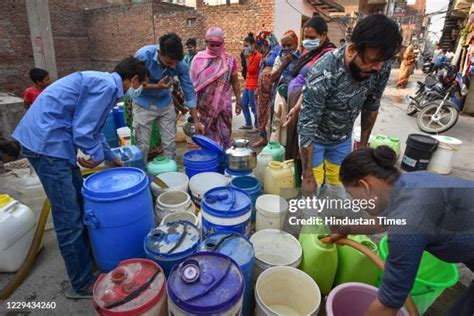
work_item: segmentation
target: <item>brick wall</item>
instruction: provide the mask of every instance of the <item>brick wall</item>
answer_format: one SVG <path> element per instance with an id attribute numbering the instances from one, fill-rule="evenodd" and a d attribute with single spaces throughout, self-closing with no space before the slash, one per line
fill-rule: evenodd
<path id="1" fill-rule="evenodd" d="M 149 44 L 153 44 L 155 39 L 152 18 L 152 4 L 127 4 L 96 9 L 86 10 L 86 22 L 88 34 L 88 45 L 89 55 L 93 64 L 97 69 L 110 71 L 113 66 L 121 59 L 129 55 L 133 55 L 139 47 Z"/>
<path id="2" fill-rule="evenodd" d="M 28 76 L 28 70 L 35 66 L 34 62 L 25 2 L 24 0 L 16 1 L 0 1 L 0 12 L 2 12 L 0 19 L 0 91 L 12 92 L 20 96 L 24 89 L 32 84 Z M 87 0 L 75 1 L 49 0 L 49 7 L 56 59 L 59 76 L 63 76 L 77 70 L 90 69 L 91 65 L 88 56 L 88 37 L 83 8 L 99 6 L 107 4 L 107 0 Z"/>
<path id="3" fill-rule="evenodd" d="M 240 4 L 209 6 L 199 3 L 197 11 L 188 7 L 167 3 L 162 3 L 158 0 L 148 0 L 141 3 L 132 3 L 128 0 L 87 0 L 75 1 L 49 0 L 50 12 L 54 45 L 59 76 L 64 76 L 74 71 L 92 69 L 110 71 L 119 60 L 133 53 L 142 46 L 156 43 L 158 37 L 169 32 L 175 32 L 185 40 L 191 37 L 197 38 L 202 49 L 206 30 L 213 26 L 220 26 L 226 33 L 226 50 L 238 58 L 242 47 L 242 40 L 250 31 L 255 34 L 261 30 L 273 30 L 274 22 L 274 0 L 244 0 Z M 16 1 L 0 1 L 0 63 L 0 91 L 14 92 L 18 95 L 31 84 L 27 71 L 34 66 L 26 9 L 24 0 Z"/>
<path id="4" fill-rule="evenodd" d="M 246 0 L 241 4 L 237 4 L 214 6 L 207 6 L 197 2 L 197 11 L 205 17 L 205 29 L 214 26 L 221 27 L 225 33 L 225 46 L 227 51 L 239 60 L 243 42 L 243 38 L 251 31 L 256 35 L 259 31 L 265 30 L 272 31 L 274 27 L 274 11 L 275 1 L 281 0 Z"/>

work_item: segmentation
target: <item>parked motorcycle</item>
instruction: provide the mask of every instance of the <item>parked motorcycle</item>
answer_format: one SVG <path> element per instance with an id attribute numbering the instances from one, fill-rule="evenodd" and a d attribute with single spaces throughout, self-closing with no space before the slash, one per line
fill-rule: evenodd
<path id="1" fill-rule="evenodd" d="M 427 102 L 421 110 L 417 117 L 417 124 L 421 131 L 432 134 L 442 133 L 447 131 L 455 125 L 459 117 L 459 112 L 460 112 L 463 99 L 468 93 L 469 83 L 469 79 L 461 74 L 457 74 L 454 80 L 444 95 L 434 92 L 433 93 L 438 94 L 438 100 Z"/>
<path id="2" fill-rule="evenodd" d="M 418 89 L 414 97 L 408 97 L 409 104 L 406 111 L 408 116 L 412 116 L 422 109 L 427 103 L 439 99 L 443 99 L 439 95 L 444 96 L 447 91 L 454 81 L 456 76 L 457 70 L 456 66 L 451 65 L 442 69 L 439 75 L 431 74 L 425 77 L 425 81 L 423 82 L 418 81 Z"/>

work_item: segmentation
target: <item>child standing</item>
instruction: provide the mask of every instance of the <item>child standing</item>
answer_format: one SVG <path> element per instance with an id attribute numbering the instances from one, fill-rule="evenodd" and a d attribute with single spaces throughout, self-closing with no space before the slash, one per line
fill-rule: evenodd
<path id="1" fill-rule="evenodd" d="M 257 127 L 257 118 L 255 92 L 257 88 L 259 67 L 262 56 L 256 48 L 256 42 L 253 33 L 249 33 L 247 37 L 244 40 L 244 53 L 246 64 L 246 70 L 245 89 L 243 90 L 242 101 L 242 108 L 245 119 L 245 125 L 239 129 L 253 130 L 253 126 Z M 252 124 L 251 115 L 250 110 L 254 115 L 255 125 Z"/>
<path id="2" fill-rule="evenodd" d="M 51 82 L 48 71 L 38 68 L 32 68 L 29 73 L 30 78 L 34 83 L 34 85 L 26 89 L 24 93 L 24 106 L 27 111 L 38 96 Z"/>

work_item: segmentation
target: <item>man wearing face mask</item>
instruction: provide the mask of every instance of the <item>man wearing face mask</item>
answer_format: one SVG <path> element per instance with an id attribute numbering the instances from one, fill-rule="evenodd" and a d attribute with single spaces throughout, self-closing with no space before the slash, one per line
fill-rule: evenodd
<path id="1" fill-rule="evenodd" d="M 326 54 L 315 64 L 308 75 L 303 91 L 303 102 L 298 121 L 299 144 L 301 149 L 303 176 L 301 191 L 302 195 L 311 195 L 316 193 L 318 185 L 327 185 L 344 195 L 339 177 L 340 166 L 345 157 L 351 152 L 351 136 L 354 123 L 358 115 L 362 113 L 361 122 L 362 126 L 361 143 L 363 147 L 367 146 L 369 136 L 376 119 L 382 95 L 390 75 L 391 61 L 400 49 L 402 38 L 396 23 L 383 15 L 376 14 L 361 20 L 354 29 L 350 43 Z"/>
<path id="2" fill-rule="evenodd" d="M 197 44 L 196 39 L 192 38 L 189 38 L 186 42 L 185 44 L 187 52 L 185 55 L 183 60 L 184 62 L 188 67 L 189 68 L 191 67 L 191 63 L 194 57 L 197 53 Z"/>
<path id="3" fill-rule="evenodd" d="M 65 263 L 71 286 L 65 290 L 65 296 L 72 299 L 91 298 L 92 289 L 95 279 L 92 273 L 92 261 L 88 242 L 84 237 L 85 229 L 82 222 L 83 215 L 81 190 L 82 186 L 82 175 L 77 163 L 86 168 L 94 168 L 105 160 L 112 161 L 113 166 L 122 166 L 121 162 L 109 148 L 102 133 L 106 118 L 119 99 L 124 96 L 124 91 L 139 91 L 139 87 L 148 82 L 147 67 L 136 58 L 130 57 L 121 61 L 115 68 L 113 73 L 91 71 L 77 72 L 62 78 L 47 87 L 37 98 L 34 106 L 30 108 L 18 125 L 12 136 L 21 144 L 23 156 L 27 158 L 39 177 L 51 204 L 53 218 L 59 247 Z M 87 160 L 83 158 L 76 159 L 78 149 L 91 157 Z"/>
<path id="4" fill-rule="evenodd" d="M 196 132 L 201 135 L 204 131 L 202 125 L 199 121 L 196 109 L 196 97 L 189 74 L 189 69 L 183 60 L 183 45 L 179 36 L 173 33 L 169 33 L 160 37 L 159 41 L 159 45 L 149 45 L 142 48 L 136 52 L 135 57 L 144 62 L 149 70 L 150 75 L 149 82 L 140 94 L 133 96 L 133 124 L 135 135 L 135 140 L 138 146 L 142 150 L 144 157 L 148 156 L 153 121 L 156 121 L 160 130 L 162 146 L 164 151 L 165 156 L 171 159 L 175 159 L 176 153 L 176 114 L 170 89 L 172 84 L 172 78 L 177 76 L 184 93 L 184 104 L 190 111 L 195 123 Z"/>

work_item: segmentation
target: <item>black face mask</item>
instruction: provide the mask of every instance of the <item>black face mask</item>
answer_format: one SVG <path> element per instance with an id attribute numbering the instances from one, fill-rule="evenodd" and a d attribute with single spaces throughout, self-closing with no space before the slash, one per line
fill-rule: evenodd
<path id="1" fill-rule="evenodd" d="M 362 75 L 363 71 L 362 70 L 355 62 L 355 60 L 352 60 L 349 64 L 349 71 L 354 80 L 358 81 L 356 82 L 361 82 L 366 80 L 370 78 L 370 76 L 366 76 L 366 77 Z M 369 73 L 371 74 L 375 74 L 378 72 L 374 70 Z"/>

